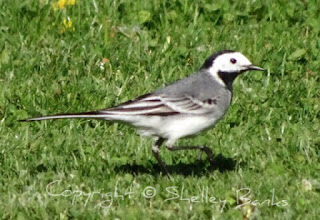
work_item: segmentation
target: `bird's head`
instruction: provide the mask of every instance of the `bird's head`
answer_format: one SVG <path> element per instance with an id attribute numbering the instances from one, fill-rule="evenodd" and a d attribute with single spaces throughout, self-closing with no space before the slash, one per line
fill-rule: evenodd
<path id="1" fill-rule="evenodd" d="M 234 51 L 230 50 L 224 50 L 216 53 L 210 56 L 205 62 L 201 68 L 206 70 L 215 78 L 221 83 L 228 85 L 232 84 L 233 80 L 241 73 L 252 70 L 257 70 L 262 71 L 265 69 L 253 65 L 249 60 L 249 59 L 239 52 Z"/>

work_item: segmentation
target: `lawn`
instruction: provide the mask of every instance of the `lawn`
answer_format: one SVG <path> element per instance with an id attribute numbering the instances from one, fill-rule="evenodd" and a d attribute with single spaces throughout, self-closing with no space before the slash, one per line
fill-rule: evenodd
<path id="1" fill-rule="evenodd" d="M 320 183 L 320 9 L 318 1 L 261 1 L 206 1 L 176 0 L 168 1 L 120 0 L 58 1 L 38 0 L 0 1 L 0 219 L 96 219 L 100 218 L 139 219 L 319 219 Z M 177 145 L 208 145 L 215 154 L 215 164 L 211 167 L 205 159 L 198 161 L 196 151 L 170 152 L 162 147 L 161 155 L 171 170 L 172 180 L 163 174 L 151 152 L 153 140 L 139 136 L 133 128 L 123 124 L 96 120 L 76 119 L 22 123 L 17 120 L 30 117 L 57 113 L 91 111 L 113 106 L 171 83 L 198 70 L 208 56 L 221 49 L 232 49 L 242 52 L 256 65 L 266 68 L 267 72 L 247 72 L 235 80 L 233 103 L 224 119 L 214 128 L 196 137 L 180 140 Z"/>

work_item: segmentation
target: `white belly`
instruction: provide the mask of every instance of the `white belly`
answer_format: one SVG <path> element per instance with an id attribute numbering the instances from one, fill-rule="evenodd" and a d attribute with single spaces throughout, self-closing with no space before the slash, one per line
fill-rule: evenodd
<path id="1" fill-rule="evenodd" d="M 188 116 L 184 117 L 178 116 L 170 116 L 168 117 L 156 117 L 146 118 L 143 123 L 132 123 L 136 126 L 141 128 L 139 130 L 141 135 L 148 136 L 157 136 L 161 137 L 165 139 L 176 140 L 187 136 L 191 136 L 196 134 L 204 130 L 208 129 L 212 127 L 217 123 L 219 119 L 213 117 L 208 119 L 207 117 L 201 116 Z"/>
<path id="2" fill-rule="evenodd" d="M 214 118 L 210 118 L 208 121 L 208 118 L 201 116 L 194 116 L 192 117 L 184 117 L 177 120 L 177 119 L 173 120 L 167 119 L 169 120 L 165 120 L 165 126 L 161 129 L 161 133 L 169 139 L 173 139 L 176 140 L 183 137 L 194 135 L 202 131 L 214 126 L 217 122 L 218 120 Z"/>
<path id="3" fill-rule="evenodd" d="M 131 124 L 139 129 L 139 133 L 144 136 L 156 136 L 161 137 L 168 140 L 176 140 L 187 136 L 191 136 L 210 128 L 214 126 L 221 118 L 224 114 L 218 115 L 205 116 L 203 115 L 188 115 L 184 115 L 162 116 L 125 116 L 111 115 L 105 120 L 117 120 L 124 121 Z"/>

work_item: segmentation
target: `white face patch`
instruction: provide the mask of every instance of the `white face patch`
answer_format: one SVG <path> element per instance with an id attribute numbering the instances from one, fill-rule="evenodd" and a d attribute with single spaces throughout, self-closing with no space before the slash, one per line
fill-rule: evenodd
<path id="1" fill-rule="evenodd" d="M 247 70 L 247 67 L 252 64 L 244 55 L 238 52 L 235 52 L 231 53 L 226 53 L 219 56 L 214 60 L 212 65 L 208 70 L 210 73 L 220 84 L 225 85 L 225 84 L 221 78 L 219 77 L 218 72 L 226 72 L 226 75 L 229 71 L 231 73 L 245 71 L 243 70 Z"/>

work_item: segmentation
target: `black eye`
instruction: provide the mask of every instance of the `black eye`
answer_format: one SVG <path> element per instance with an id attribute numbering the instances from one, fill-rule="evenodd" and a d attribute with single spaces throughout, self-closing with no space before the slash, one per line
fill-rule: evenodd
<path id="1" fill-rule="evenodd" d="M 232 58 L 231 57 L 230 61 L 233 65 L 234 64 L 238 61 L 236 59 Z"/>

